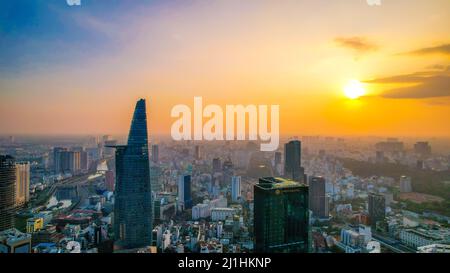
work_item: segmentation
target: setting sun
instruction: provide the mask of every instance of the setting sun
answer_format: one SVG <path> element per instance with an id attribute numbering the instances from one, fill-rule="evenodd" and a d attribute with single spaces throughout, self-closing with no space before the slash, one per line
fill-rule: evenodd
<path id="1" fill-rule="evenodd" d="M 358 80 L 350 80 L 346 85 L 344 88 L 344 95 L 350 99 L 356 99 L 362 96 L 366 93 L 362 83 Z"/>

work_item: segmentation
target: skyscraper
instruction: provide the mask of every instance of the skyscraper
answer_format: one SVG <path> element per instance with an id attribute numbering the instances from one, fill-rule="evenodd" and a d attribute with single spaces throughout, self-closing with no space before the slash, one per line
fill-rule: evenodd
<path id="1" fill-rule="evenodd" d="M 16 182 L 15 186 L 16 194 L 15 200 L 16 206 L 21 206 L 28 202 L 30 197 L 29 193 L 30 189 L 30 163 L 28 162 L 18 162 L 20 163 L 16 163 Z"/>
<path id="2" fill-rule="evenodd" d="M 80 155 L 80 170 L 86 171 L 87 169 L 88 171 L 88 154 L 85 150 L 84 147 L 75 147 L 72 149 L 74 152 L 78 152 Z M 110 149 L 112 149 L 111 147 Z"/>
<path id="3" fill-rule="evenodd" d="M 178 187 L 178 199 L 182 209 L 187 209 L 192 208 L 192 204 L 191 185 L 191 176 L 189 175 L 181 175 L 179 176 Z"/>
<path id="4" fill-rule="evenodd" d="M 152 150 L 151 157 L 153 162 L 156 163 L 159 161 L 159 146 L 155 144 L 153 145 L 152 146 Z"/>
<path id="5" fill-rule="evenodd" d="M 61 155 L 59 154 L 67 149 L 60 147 L 54 147 L 53 150 L 53 160 L 54 172 L 56 173 L 60 173 L 62 168 L 61 165 Z"/>
<path id="6" fill-rule="evenodd" d="M 305 183 L 304 170 L 301 166 L 301 142 L 297 140 L 289 142 L 285 144 L 285 177 L 293 180 L 299 182 Z"/>
<path id="7" fill-rule="evenodd" d="M 239 200 L 237 199 L 241 197 L 241 177 L 239 176 L 233 176 L 232 178 L 231 189 L 231 193 L 232 201 L 235 202 Z"/>
<path id="8" fill-rule="evenodd" d="M 0 231 L 6 230 L 14 227 L 15 198 L 15 193 L 16 171 L 15 161 L 13 157 L 8 155 L 0 155 Z"/>
<path id="9" fill-rule="evenodd" d="M 81 170 L 81 152 L 77 151 L 70 151 L 69 154 L 69 170 L 72 174 L 76 174 L 80 172 Z"/>
<path id="10" fill-rule="evenodd" d="M 368 200 L 368 206 L 370 222 L 373 227 L 376 226 L 377 221 L 383 221 L 385 218 L 385 197 L 382 195 L 374 193 L 369 193 Z"/>
<path id="11" fill-rule="evenodd" d="M 54 161 L 55 173 L 62 173 L 69 172 L 73 174 L 78 174 L 81 170 L 81 152 L 77 150 L 73 151 L 68 151 L 67 149 L 61 148 L 54 148 Z"/>
<path id="12" fill-rule="evenodd" d="M 254 223 L 255 245 L 255 251 L 259 253 L 301 253 L 308 252 L 309 248 L 309 229 L 308 186 L 291 180 L 280 178 L 269 177 L 259 179 L 259 183 L 254 186 Z"/>
<path id="13" fill-rule="evenodd" d="M 116 242 L 116 248 L 122 248 L 127 249 L 147 246 L 151 246 L 152 220 L 152 200 L 150 178 L 148 140 L 146 110 L 145 99 L 137 101 L 129 133 L 127 145 L 116 146 L 116 178 L 115 195 L 114 218 L 114 235 Z"/>
<path id="14" fill-rule="evenodd" d="M 313 213 L 313 216 L 319 218 L 329 218 L 329 209 L 328 198 L 325 191 L 326 183 L 324 177 L 311 177 L 309 181 L 309 205 L 310 209 Z"/>

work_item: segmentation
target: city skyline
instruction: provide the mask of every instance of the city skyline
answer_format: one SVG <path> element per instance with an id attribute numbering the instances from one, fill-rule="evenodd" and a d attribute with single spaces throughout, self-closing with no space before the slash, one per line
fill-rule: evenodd
<path id="1" fill-rule="evenodd" d="M 193 96 L 203 96 L 206 104 L 280 104 L 280 135 L 364 135 L 449 137 L 450 127 L 446 117 L 450 116 L 449 71 L 450 62 L 448 33 L 450 2 L 443 0 L 412 3 L 404 0 L 384 3 L 380 6 L 370 6 L 362 0 L 333 3 L 329 1 L 287 1 L 282 5 L 260 0 L 241 3 L 222 1 L 206 3 L 202 1 L 162 1 L 104 4 L 85 0 L 81 6 L 68 6 L 65 1 L 2 3 L 0 35 L 5 42 L 0 45 L 2 61 L 0 81 L 0 126 L 3 134 L 125 134 L 133 109 L 129 106 L 139 97 L 147 98 L 151 117 L 149 129 L 155 135 L 168 135 L 174 119 L 170 117 L 170 109 L 177 104 L 191 105 Z M 363 95 L 351 100 L 359 85 L 363 86 Z M 321 16 L 317 16 L 310 10 L 320 10 Z"/>

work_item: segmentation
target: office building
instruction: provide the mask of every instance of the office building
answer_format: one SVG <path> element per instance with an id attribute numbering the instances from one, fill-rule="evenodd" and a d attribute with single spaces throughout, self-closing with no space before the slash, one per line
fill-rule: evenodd
<path id="1" fill-rule="evenodd" d="M 326 180 L 322 177 L 311 177 L 309 181 L 309 207 L 313 214 L 313 217 L 317 218 L 321 218 L 321 219 L 329 217 L 329 200 L 325 190 L 326 184 Z"/>
<path id="2" fill-rule="evenodd" d="M 17 162 L 16 165 L 16 181 L 15 185 L 16 193 L 15 200 L 17 208 L 18 207 L 20 207 L 29 202 L 30 196 L 30 163 L 28 162 Z"/>
<path id="3" fill-rule="evenodd" d="M 134 113 L 129 133 L 127 145 L 116 146 L 116 177 L 115 194 L 114 217 L 114 227 L 115 249 L 124 249 L 137 248 L 151 245 L 152 221 L 152 200 L 150 178 L 150 171 L 146 109 L 145 100 L 142 99 L 137 102 Z"/>
<path id="4" fill-rule="evenodd" d="M 301 166 L 301 142 L 297 140 L 289 142 L 285 144 L 285 174 L 284 172 L 285 177 L 294 181 L 305 183 L 306 182 L 305 177 L 304 170 Z"/>
<path id="5" fill-rule="evenodd" d="M 179 175 L 178 186 L 178 201 L 181 208 L 181 210 L 188 209 L 192 208 L 192 204 L 191 185 L 191 176 L 189 175 L 181 175 L 180 177 Z"/>
<path id="6" fill-rule="evenodd" d="M 254 223 L 255 251 L 258 253 L 303 253 L 309 251 L 309 219 L 308 196 L 308 186 L 291 180 L 280 178 L 269 177 L 260 179 L 258 184 L 254 185 Z"/>
<path id="7" fill-rule="evenodd" d="M 375 227 L 377 222 L 382 221 L 385 219 L 385 197 L 382 195 L 374 193 L 369 193 L 368 200 L 368 206 L 370 222 L 373 228 L 374 227 Z"/>
<path id="8" fill-rule="evenodd" d="M 231 190 L 231 194 L 232 200 L 233 202 L 237 202 L 241 196 L 241 177 L 239 176 L 234 176 L 232 177 Z"/>
<path id="9" fill-rule="evenodd" d="M 0 231 L 6 230 L 14 227 L 15 200 L 16 190 L 15 186 L 16 180 L 16 168 L 15 161 L 13 157 L 8 155 L 0 155 Z"/>

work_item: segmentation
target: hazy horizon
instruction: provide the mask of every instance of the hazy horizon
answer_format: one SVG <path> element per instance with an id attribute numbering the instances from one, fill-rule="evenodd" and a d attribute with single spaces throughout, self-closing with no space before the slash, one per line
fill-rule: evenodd
<path id="1" fill-rule="evenodd" d="M 0 134 L 127 134 L 135 103 L 138 98 L 147 98 L 149 129 L 151 135 L 169 134 L 174 119 L 170 117 L 170 109 L 179 103 L 192 106 L 194 96 L 202 96 L 205 104 L 280 105 L 280 135 L 361 135 L 440 137 L 450 137 L 450 41 L 448 35 L 450 0 L 412 1 L 383 1 L 381 6 L 369 6 L 365 0 L 333 1 L 285 1 L 281 3 L 263 0 L 235 1 L 116 1 L 112 3 L 83 1 L 81 6 L 69 6 L 62 1 L 1 2 L 0 7 L 0 58 Z M 364 86 L 365 94 L 354 100 L 346 96 L 343 91 L 351 80 L 359 80 Z"/>

